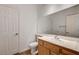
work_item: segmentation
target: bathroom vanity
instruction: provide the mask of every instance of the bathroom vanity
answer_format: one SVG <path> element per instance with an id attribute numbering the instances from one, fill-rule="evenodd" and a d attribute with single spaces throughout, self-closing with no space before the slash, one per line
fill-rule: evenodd
<path id="1" fill-rule="evenodd" d="M 69 37 L 64 37 L 65 39 L 61 40 L 63 39 L 59 40 L 60 39 L 55 39 L 55 37 L 51 36 L 53 37 L 49 37 L 48 36 L 44 37 L 38 37 L 38 55 L 79 55 L 79 50 L 78 43 L 79 45 L 78 41 L 69 41 L 65 40 L 67 38 Z M 62 36 L 60 36 L 61 37 L 62 39 Z"/>

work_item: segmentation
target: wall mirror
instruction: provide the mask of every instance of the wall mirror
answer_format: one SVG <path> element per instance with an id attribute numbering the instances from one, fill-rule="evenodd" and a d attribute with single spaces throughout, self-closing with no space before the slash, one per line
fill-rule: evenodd
<path id="1" fill-rule="evenodd" d="M 65 26 L 66 32 L 64 33 L 68 36 L 70 36 L 79 37 L 79 14 L 71 14 L 73 15 L 68 15 L 66 18 L 66 28 Z"/>

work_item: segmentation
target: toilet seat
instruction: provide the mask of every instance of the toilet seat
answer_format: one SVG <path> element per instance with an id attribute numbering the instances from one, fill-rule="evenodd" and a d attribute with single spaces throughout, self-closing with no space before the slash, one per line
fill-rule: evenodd
<path id="1" fill-rule="evenodd" d="M 38 42 L 32 42 L 32 44 L 31 42 L 29 46 L 32 48 L 35 48 L 38 44 Z"/>

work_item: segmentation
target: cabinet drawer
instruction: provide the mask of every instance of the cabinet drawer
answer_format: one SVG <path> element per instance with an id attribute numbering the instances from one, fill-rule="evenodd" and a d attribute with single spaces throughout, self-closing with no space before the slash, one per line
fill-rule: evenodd
<path id="1" fill-rule="evenodd" d="M 59 54 L 59 47 L 47 42 L 44 42 L 44 47 L 48 48 L 50 50 L 54 53 Z"/>
<path id="2" fill-rule="evenodd" d="M 76 54 L 71 51 L 64 49 L 61 50 L 63 55 L 74 55 Z"/>
<path id="3" fill-rule="evenodd" d="M 43 46 L 44 45 L 44 41 L 43 41 L 39 39 L 38 42 L 38 44 Z"/>

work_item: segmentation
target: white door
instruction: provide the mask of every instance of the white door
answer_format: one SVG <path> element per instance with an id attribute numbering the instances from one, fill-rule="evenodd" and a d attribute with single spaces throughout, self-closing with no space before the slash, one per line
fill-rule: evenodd
<path id="1" fill-rule="evenodd" d="M 73 15 L 67 16 L 66 23 L 66 34 L 72 36 L 79 37 L 79 14 L 77 14 Z"/>
<path id="2" fill-rule="evenodd" d="M 3 54 L 7 55 L 5 54 L 13 54 L 17 53 L 19 48 L 18 47 L 18 42 L 19 44 L 18 39 L 18 35 L 15 33 L 18 33 L 18 15 L 15 9 L 7 7 L 1 6 L 0 7 L 0 52 L 1 56 Z"/>

